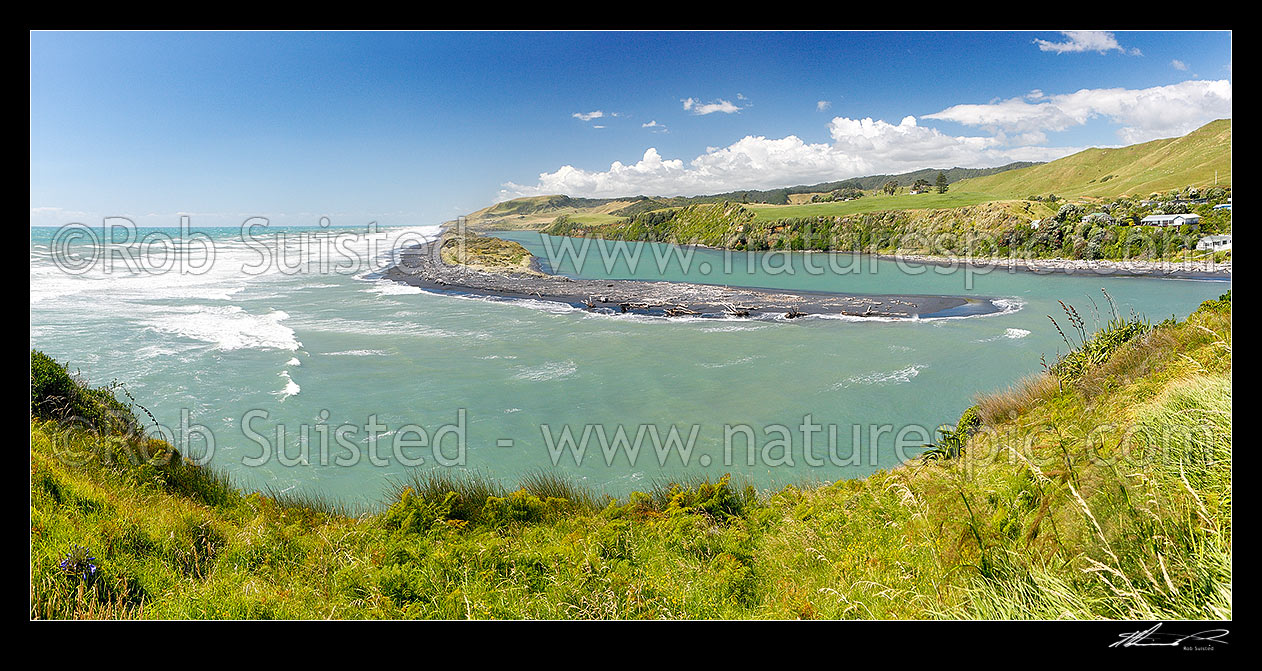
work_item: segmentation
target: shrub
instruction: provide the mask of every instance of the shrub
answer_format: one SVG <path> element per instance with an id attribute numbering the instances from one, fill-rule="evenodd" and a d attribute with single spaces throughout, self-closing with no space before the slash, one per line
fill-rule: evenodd
<path id="1" fill-rule="evenodd" d="M 1150 331 L 1152 327 L 1148 321 L 1134 314 L 1128 317 L 1119 316 L 1110 296 L 1106 293 L 1113 315 L 1104 328 L 1087 337 L 1084 320 L 1073 307 L 1060 302 L 1070 324 L 1071 332 L 1075 333 L 1077 342 L 1072 341 L 1054 317 L 1049 316 L 1059 334 L 1070 349 L 1047 369 L 1064 382 L 1076 381 L 1087 371 L 1104 363 L 1119 346 Z"/>
<path id="2" fill-rule="evenodd" d="M 90 388 L 70 375 L 66 367 L 40 351 L 31 350 L 30 382 L 31 386 L 31 416 L 38 419 L 48 419 L 76 424 L 101 433 L 129 433 L 137 430 L 138 424 L 129 406 L 117 400 L 113 392 L 117 385 L 97 388 Z"/>

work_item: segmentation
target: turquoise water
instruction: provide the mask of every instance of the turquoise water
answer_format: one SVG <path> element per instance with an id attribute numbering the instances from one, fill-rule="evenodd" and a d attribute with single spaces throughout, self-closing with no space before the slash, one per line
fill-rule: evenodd
<path id="1" fill-rule="evenodd" d="M 955 420 L 977 393 L 1004 387 L 1065 347 L 1046 316 L 1061 314 L 1058 299 L 1074 305 L 1092 322 L 1095 310 L 1107 310 L 1102 287 L 1126 310 L 1157 319 L 1186 316 L 1199 302 L 1230 289 L 1230 282 L 993 272 L 978 274 L 840 256 L 820 275 L 806 269 L 827 265 L 825 255 L 747 255 L 697 249 L 686 271 L 677 258 L 659 274 L 652 259 L 632 269 L 624 258 L 606 270 L 597 249 L 582 265 L 554 258 L 555 270 L 569 275 L 677 279 L 751 286 L 881 293 L 948 294 L 997 299 L 1004 312 L 990 316 L 901 322 L 810 318 L 792 321 L 674 320 L 595 314 L 554 304 L 505 302 L 434 295 L 373 278 L 390 246 L 436 233 L 435 226 L 391 230 L 342 243 L 361 258 L 337 267 L 243 271 L 284 248 L 288 265 L 329 256 L 310 240 L 346 240 L 343 230 L 276 229 L 247 245 L 235 229 L 205 229 L 216 250 L 214 264 L 203 274 L 93 268 L 71 275 L 52 263 L 53 229 L 31 228 L 30 344 L 75 367 L 94 384 L 120 380 L 190 454 L 207 457 L 246 486 L 304 490 L 372 504 L 410 468 L 461 467 L 512 480 L 525 472 L 556 468 L 616 495 L 661 479 L 730 472 L 763 486 L 861 476 L 917 453 L 934 426 Z M 624 449 L 607 462 L 598 437 L 612 438 L 619 427 L 642 446 L 633 464 Z M 568 428 L 574 438 L 589 436 L 581 466 L 555 439 Z M 506 233 L 539 254 L 558 241 L 530 233 Z M 664 442 L 672 429 L 691 452 L 670 448 L 660 462 L 652 438 Z M 744 427 L 755 437 L 755 464 L 748 464 Z M 374 418 L 380 438 L 368 439 Z M 202 436 L 214 435 L 213 451 Z"/>

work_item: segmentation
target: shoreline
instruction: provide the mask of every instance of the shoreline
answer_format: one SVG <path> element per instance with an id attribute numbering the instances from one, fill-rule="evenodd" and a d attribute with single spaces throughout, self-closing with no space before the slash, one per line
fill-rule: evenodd
<path id="1" fill-rule="evenodd" d="M 516 300 L 543 300 L 601 312 L 675 317 L 744 318 L 781 316 L 788 319 L 809 316 L 908 319 L 993 314 L 1003 310 L 989 298 L 907 294 L 852 294 L 803 290 L 794 291 L 663 281 L 607 279 L 574 279 L 562 275 L 484 271 L 445 263 L 440 255 L 441 238 L 399 251 L 399 262 L 382 273 L 383 278 L 434 292 Z M 532 269 L 539 271 L 538 258 L 532 258 Z"/>
<path id="2" fill-rule="evenodd" d="M 1230 280 L 1232 276 L 1231 263 L 1155 261 L 1080 260 L 1074 259 L 1018 259 L 999 257 L 986 257 L 980 258 L 909 254 L 891 254 L 878 253 L 870 255 L 882 260 L 945 267 L 956 267 L 967 265 L 976 268 L 1014 272 L 1028 272 L 1041 275 L 1079 275 L 1124 276 L 1181 279 Z"/>

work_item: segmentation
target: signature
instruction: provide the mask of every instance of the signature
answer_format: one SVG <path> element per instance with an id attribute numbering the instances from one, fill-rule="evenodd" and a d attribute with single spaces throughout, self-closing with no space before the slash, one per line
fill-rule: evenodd
<path id="1" fill-rule="evenodd" d="M 1158 632 L 1163 623 L 1158 623 L 1149 629 L 1142 631 L 1124 633 L 1120 635 L 1120 639 L 1111 644 L 1109 648 L 1122 647 L 1177 647 L 1189 641 L 1194 642 L 1227 643 L 1223 638 L 1230 633 L 1225 629 L 1214 629 L 1206 630 L 1192 634 L 1175 634 Z"/>

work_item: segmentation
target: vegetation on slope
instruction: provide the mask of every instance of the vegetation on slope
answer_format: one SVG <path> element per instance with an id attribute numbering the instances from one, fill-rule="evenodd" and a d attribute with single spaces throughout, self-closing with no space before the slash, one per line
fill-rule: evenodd
<path id="1" fill-rule="evenodd" d="M 1216 187 L 1204 192 L 1189 188 L 1159 195 L 1157 200 L 1119 199 L 1107 202 L 1067 203 L 1057 197 L 967 204 L 984 198 L 962 193 L 880 196 L 848 201 L 772 207 L 728 202 L 646 212 L 628 220 L 586 221 L 567 216 L 559 217 L 541 232 L 552 235 L 703 245 L 740 250 L 803 250 L 986 257 L 1155 260 L 1192 260 L 1208 256 L 1194 250 L 1201 235 L 1231 232 L 1231 210 L 1213 208 L 1229 198 L 1230 191 Z M 1157 227 L 1137 225 L 1145 215 L 1193 211 L 1203 217 L 1200 227 Z M 952 202 L 953 206 L 930 209 L 888 209 L 881 204 L 896 201 L 900 206 L 912 201 L 928 205 Z M 1214 257 L 1219 262 L 1229 259 L 1230 251 Z"/>
<path id="2" fill-rule="evenodd" d="M 1096 337 L 1071 320 L 1063 362 L 1088 349 L 1083 365 L 1059 365 L 1002 393 L 982 397 L 949 432 L 956 446 L 863 479 L 759 493 L 727 481 L 666 486 L 619 501 L 599 498 L 557 477 L 538 473 L 510 491 L 493 482 L 425 473 L 400 486 L 383 511 L 355 516 L 319 500 L 237 492 L 208 469 L 186 463 L 165 444 L 138 433 L 74 424 L 64 411 L 52 412 L 34 386 L 38 361 L 41 388 L 103 398 L 37 352 L 32 352 L 31 485 L 31 616 L 37 618 L 507 618 L 1231 618 L 1231 295 L 1203 305 L 1183 323 L 1148 324 L 1119 316 Z"/>
<path id="3" fill-rule="evenodd" d="M 845 190 L 876 189 L 890 181 L 903 186 L 910 186 L 918 180 L 934 179 L 940 172 L 949 184 L 965 178 L 995 174 L 1038 164 L 1026 162 L 1018 162 L 994 168 L 974 168 L 926 169 L 898 175 L 876 175 L 806 186 L 797 186 L 766 190 L 747 190 L 697 196 L 651 197 L 643 195 L 604 199 L 575 198 L 563 195 L 522 197 L 499 203 L 470 214 L 465 219 L 466 225 L 479 230 L 540 229 L 560 215 L 583 223 L 600 224 L 614 223 L 620 219 L 629 219 L 650 211 L 674 209 L 694 205 L 723 203 L 727 201 L 776 205 L 788 205 L 793 197 Z"/>
<path id="4" fill-rule="evenodd" d="M 1007 230 L 1029 229 L 1030 219 L 1055 211 L 1044 203 L 1010 202 L 931 210 L 885 210 L 848 215 L 811 215 L 768 220 L 762 211 L 736 203 L 691 206 L 674 210 L 648 212 L 628 221 L 598 225 L 580 224 L 567 217 L 560 217 L 543 230 L 545 234 L 701 245 L 742 250 L 791 249 L 796 250 L 915 251 L 942 253 L 966 242 L 972 234 L 992 234 Z M 862 201 L 785 207 L 795 211 L 808 212 L 820 208 L 848 206 Z"/>
<path id="5" fill-rule="evenodd" d="M 755 211 L 755 221 L 775 221 L 815 217 L 831 217 L 888 211 L 948 209 L 991 202 L 995 199 L 985 194 L 950 191 L 944 194 L 930 193 L 917 194 L 873 195 L 864 198 L 838 202 L 820 202 L 781 206 L 749 205 L 749 209 Z"/>
<path id="6" fill-rule="evenodd" d="M 464 218 L 464 225 L 471 230 L 536 230 L 545 226 L 558 216 L 567 215 L 603 222 L 619 220 L 610 213 L 631 205 L 631 200 L 610 200 L 573 198 L 561 195 L 519 198 L 499 203 L 470 214 Z"/>
<path id="7" fill-rule="evenodd" d="M 1113 149 L 1090 149 L 1048 163 L 997 174 L 964 180 L 951 187 L 955 190 L 989 194 L 992 198 L 1020 198 L 1036 193 L 1075 197 L 1116 197 L 1126 195 L 1137 197 L 1192 185 L 1202 188 L 1231 186 L 1231 119 L 1214 121 L 1183 137 L 1159 140 Z"/>
<path id="8" fill-rule="evenodd" d="M 491 272 L 512 272 L 539 275 L 543 274 L 532 267 L 533 257 L 523 246 L 518 243 L 493 237 L 482 236 L 466 230 L 458 233 L 451 232 L 444 234 L 440 254 L 444 262 L 453 265 L 463 265 L 475 270 Z"/>

